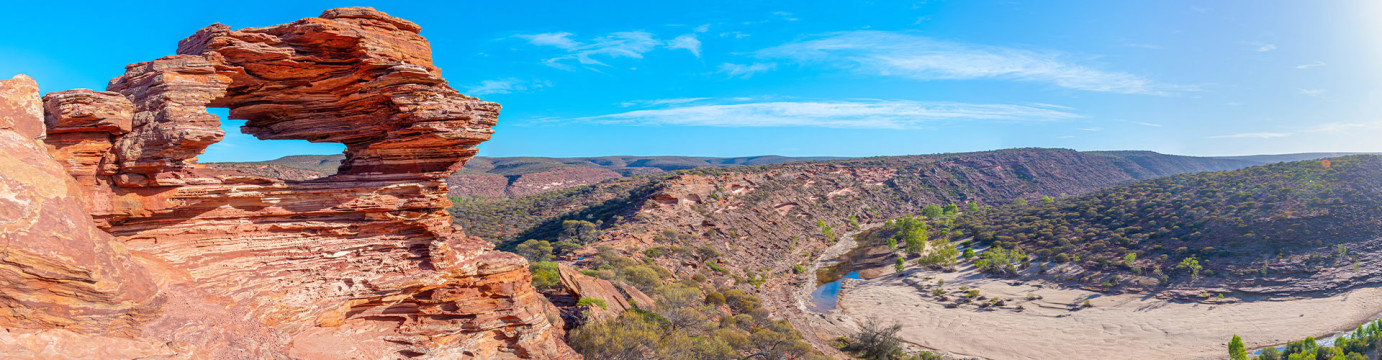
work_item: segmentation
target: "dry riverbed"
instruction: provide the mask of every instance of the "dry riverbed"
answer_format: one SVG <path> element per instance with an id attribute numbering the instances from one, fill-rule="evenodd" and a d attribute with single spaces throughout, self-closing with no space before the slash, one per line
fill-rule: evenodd
<path id="1" fill-rule="evenodd" d="M 1234 333 L 1242 336 L 1249 348 L 1271 346 L 1310 336 L 1321 337 L 1351 328 L 1382 314 L 1382 287 L 1363 288 L 1332 297 L 1250 301 L 1229 301 L 1222 303 L 1176 303 L 1141 294 L 1110 295 L 1063 287 L 1043 281 L 1020 281 L 988 277 L 965 265 L 959 271 L 947 273 L 910 268 L 906 272 L 865 280 L 845 280 L 837 311 L 814 318 L 813 325 L 833 327 L 833 334 L 847 333 L 862 319 L 875 318 L 903 325 L 899 337 L 911 344 L 967 357 L 995 359 L 1217 359 L 1225 357 L 1225 344 Z M 984 299 L 1003 298 L 1004 305 L 979 308 L 976 301 L 956 306 L 961 286 L 977 289 Z M 943 301 L 932 294 L 939 279 L 950 300 Z M 1091 307 L 1080 306 L 1088 300 Z"/>

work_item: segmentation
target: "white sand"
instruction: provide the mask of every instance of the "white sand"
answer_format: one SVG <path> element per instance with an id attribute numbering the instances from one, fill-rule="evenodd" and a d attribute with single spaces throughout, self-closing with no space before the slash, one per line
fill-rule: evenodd
<path id="1" fill-rule="evenodd" d="M 858 321 L 870 317 L 902 324 L 901 339 L 920 346 L 962 355 L 998 359 L 1226 359 L 1226 344 L 1233 334 L 1241 335 L 1249 348 L 1271 346 L 1310 336 L 1320 337 L 1353 328 L 1382 314 L 1382 287 L 1365 288 L 1332 297 L 1276 301 L 1248 301 L 1218 304 L 1168 302 L 1143 295 L 1107 295 L 1074 289 L 1064 289 L 1037 282 L 1010 286 L 1012 280 L 988 278 L 969 268 L 951 273 L 912 270 L 902 274 L 919 283 L 925 275 L 945 279 L 945 288 L 954 294 L 962 284 L 979 289 L 983 295 L 1015 299 L 997 310 L 979 310 L 974 304 L 948 309 L 933 296 L 903 282 L 903 276 L 892 275 L 870 280 L 846 280 L 839 304 L 842 317 Z M 1089 298 L 1094 307 L 1071 312 L 1071 306 L 1082 303 Z M 1043 299 L 1026 301 L 1029 292 Z M 1017 304 L 1025 308 L 1016 312 Z"/>

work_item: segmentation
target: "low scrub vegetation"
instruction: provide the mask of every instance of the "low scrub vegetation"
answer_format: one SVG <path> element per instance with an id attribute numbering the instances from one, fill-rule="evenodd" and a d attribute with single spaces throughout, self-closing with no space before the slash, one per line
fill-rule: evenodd
<path id="1" fill-rule="evenodd" d="M 1234 360 L 1245 360 L 1249 359 L 1264 360 L 1364 360 L 1377 359 L 1376 354 L 1382 347 L 1382 320 L 1377 320 L 1362 325 L 1352 332 L 1344 335 L 1334 341 L 1334 346 L 1322 346 L 1312 337 L 1288 343 L 1283 350 L 1272 348 L 1264 349 L 1257 357 L 1250 357 L 1240 337 L 1235 334 L 1228 345 L 1229 359 Z"/>
<path id="2" fill-rule="evenodd" d="M 588 359 L 736 360 L 741 359 L 825 359 L 812 349 L 786 321 L 771 319 L 767 310 L 761 307 L 761 300 L 738 289 L 722 289 L 704 294 L 698 284 L 682 282 L 663 285 L 652 292 L 659 304 L 651 309 L 632 309 L 605 321 L 587 324 L 570 332 L 569 344 Z"/>
<path id="3" fill-rule="evenodd" d="M 901 346 L 901 342 L 897 335 L 901 328 L 899 324 L 885 324 L 876 318 L 869 318 L 860 324 L 860 330 L 850 336 L 837 339 L 834 345 L 842 350 L 858 358 L 868 360 L 938 360 L 943 358 L 928 352 L 912 355 L 905 354 Z"/>
<path id="4" fill-rule="evenodd" d="M 1207 276 L 1232 274 L 1236 276 L 1268 276 L 1268 266 L 1286 257 L 1298 257 L 1310 266 L 1341 266 L 1355 263 L 1348 250 L 1348 243 L 1382 237 L 1382 228 L 1370 225 L 1382 219 L 1382 156 L 1349 156 L 1329 161 L 1306 161 L 1268 165 L 1229 171 L 1178 175 L 1117 186 L 1082 196 L 1061 199 L 1045 198 L 1038 202 L 1005 206 L 978 212 L 963 213 L 953 217 L 953 226 L 975 236 L 975 240 L 993 247 L 975 262 L 988 272 L 1012 273 L 1019 261 L 1013 253 L 1025 253 L 1043 261 L 1077 264 L 1087 269 L 1153 274 L 1166 280 L 1177 279 L 1188 282 Z"/>

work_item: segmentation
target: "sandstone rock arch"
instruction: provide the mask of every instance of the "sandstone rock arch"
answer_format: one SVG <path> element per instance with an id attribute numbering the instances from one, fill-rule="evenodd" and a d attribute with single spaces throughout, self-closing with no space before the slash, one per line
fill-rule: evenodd
<path id="1" fill-rule="evenodd" d="M 545 316 L 546 306 L 530 285 L 525 261 L 514 255 L 493 251 L 490 243 L 464 234 L 450 223 L 444 178 L 475 154 L 475 145 L 490 138 L 500 105 L 464 95 L 447 86 L 417 25 L 368 8 L 342 8 L 287 24 L 237 30 L 215 23 L 179 43 L 177 54 L 130 66 L 103 91 L 71 90 L 44 95 L 48 150 L 80 187 L 96 226 L 112 234 L 159 285 L 159 304 L 141 313 L 128 335 L 153 350 L 194 357 L 243 358 L 433 357 L 438 358 L 577 358 Z M 224 135 L 206 107 L 229 107 L 231 118 L 248 120 L 242 130 L 261 139 L 298 139 L 346 144 L 346 158 L 336 176 L 306 181 L 285 181 L 200 167 L 195 158 Z"/>

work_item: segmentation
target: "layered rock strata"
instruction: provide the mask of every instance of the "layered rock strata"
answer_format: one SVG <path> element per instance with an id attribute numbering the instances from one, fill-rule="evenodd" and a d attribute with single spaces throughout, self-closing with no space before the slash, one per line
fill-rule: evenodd
<path id="1" fill-rule="evenodd" d="M 578 358 L 545 317 L 543 300 L 531 286 L 527 263 L 451 226 L 445 179 L 475 153 L 475 145 L 490 138 L 500 106 L 455 92 L 443 81 L 417 25 L 368 8 L 342 8 L 284 25 L 237 30 L 215 23 L 179 43 L 178 54 L 130 66 L 103 91 L 71 90 L 45 95 L 46 121 L 26 120 L 47 127 L 47 176 L 67 185 L 64 205 L 80 211 L 52 212 L 90 230 L 69 232 L 81 246 L 57 244 L 64 251 L 95 246 L 95 255 L 57 257 L 87 271 L 67 270 L 91 284 L 92 322 L 116 314 L 125 325 L 103 332 L 80 326 L 16 320 L 31 316 L 0 317 L 0 326 L 28 329 L 66 328 L 72 332 L 127 339 L 140 345 L 114 357 L 163 356 L 201 358 Z M 346 157 L 337 175 L 306 181 L 287 181 L 198 166 L 195 157 L 224 136 L 217 117 L 206 112 L 206 106 L 228 107 L 232 118 L 248 120 L 242 131 L 263 139 L 295 139 L 346 144 Z M 20 275 L 5 276 L 0 268 L 0 288 L 26 296 L 43 291 Z M 67 345 L 68 334 L 8 339 L 11 346 Z M 55 302 L 86 301 L 82 290 L 61 290 Z M 42 296 L 37 300 L 8 300 L 12 311 L 33 311 Z M 38 148 L 39 133 L 5 141 L 7 146 L 25 139 L 34 149 L 15 148 L 18 155 Z M 1 236 L 33 240 L 33 233 L 6 230 Z M 0 185 L 15 177 L 0 171 Z M 35 266 L 39 258 L 18 266 Z"/>
<path id="2" fill-rule="evenodd" d="M 160 300 L 156 298 L 157 289 L 144 269 L 134 263 L 125 246 L 90 222 L 77 182 L 66 175 L 65 169 L 44 150 L 41 140 L 43 133 L 42 109 L 37 86 L 32 79 L 21 75 L 12 80 L 0 81 L 0 245 L 0 327 L 59 329 L 100 335 L 131 336 L 138 334 L 139 326 L 157 314 Z"/>

